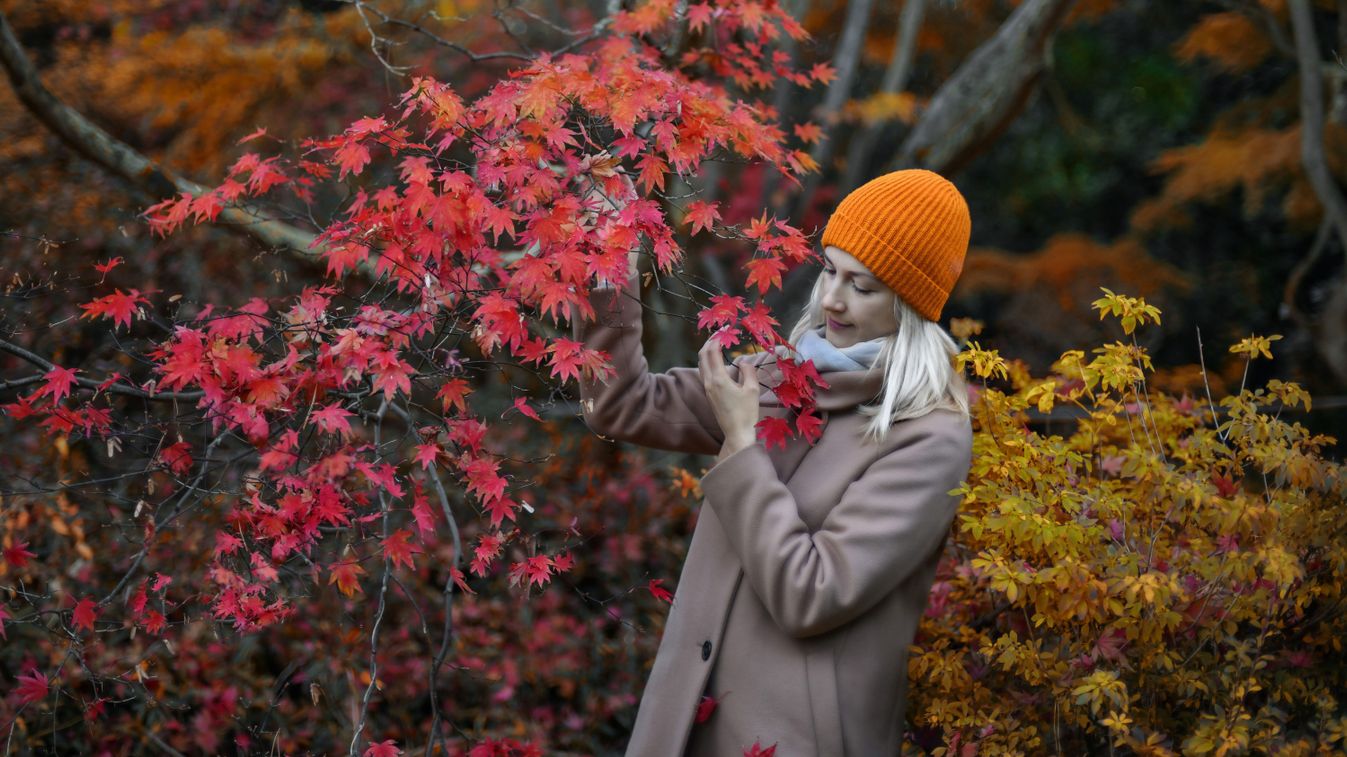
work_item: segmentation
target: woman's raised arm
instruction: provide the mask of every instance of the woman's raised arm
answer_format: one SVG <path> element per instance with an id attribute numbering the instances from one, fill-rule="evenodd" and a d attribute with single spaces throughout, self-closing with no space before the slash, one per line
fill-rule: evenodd
<path id="1" fill-rule="evenodd" d="M 587 423 L 596 433 L 619 440 L 661 449 L 715 455 L 725 438 L 708 401 L 698 370 L 692 367 L 677 367 L 662 373 L 650 373 L 643 351 L 639 284 L 634 278 L 623 290 L 601 287 L 591 291 L 590 300 L 596 314 L 594 321 L 582 322 L 577 318 L 572 319 L 573 336 L 587 347 L 604 351 L 610 355 L 615 374 L 606 384 L 584 378 L 580 382 L 582 412 Z"/>

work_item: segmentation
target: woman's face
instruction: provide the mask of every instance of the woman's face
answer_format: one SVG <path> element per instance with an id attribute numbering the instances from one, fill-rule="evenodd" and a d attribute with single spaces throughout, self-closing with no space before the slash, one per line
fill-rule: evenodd
<path id="1" fill-rule="evenodd" d="M 826 339 L 839 349 L 893 333 L 898 325 L 894 311 L 896 295 L 868 271 L 866 267 L 849 254 L 834 246 L 828 246 L 823 249 L 824 268 L 821 274 L 821 298 Z"/>

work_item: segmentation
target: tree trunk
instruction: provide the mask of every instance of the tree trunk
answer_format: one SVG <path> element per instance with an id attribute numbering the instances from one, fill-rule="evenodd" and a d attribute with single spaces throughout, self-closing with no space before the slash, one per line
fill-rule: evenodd
<path id="1" fill-rule="evenodd" d="M 994 140 L 1021 110 L 1046 66 L 1050 41 L 1074 0 L 1027 0 L 1019 6 L 991 39 L 979 47 L 934 96 L 906 140 L 890 162 L 892 169 L 915 166 L 946 173 L 954 173 Z"/>
<path id="2" fill-rule="evenodd" d="M 5 68 L 17 97 L 37 119 L 68 146 L 88 159 L 155 198 L 163 199 L 181 192 L 198 195 L 208 190 L 204 187 L 174 174 L 111 135 L 57 98 L 42 84 L 34 67 L 28 59 L 4 13 L 0 11 L 0 64 Z M 221 221 L 270 247 L 288 249 L 305 257 L 314 257 L 318 251 L 311 248 L 315 235 L 271 218 L 258 211 L 245 207 L 227 207 L 220 213 Z"/>
<path id="3" fill-rule="evenodd" d="M 818 119 L 826 122 L 831 118 L 835 122 L 824 132 L 829 135 L 817 143 L 811 152 L 811 158 L 820 165 L 818 171 L 808 178 L 795 205 L 794 217 L 799 218 L 807 207 L 827 171 L 840 128 L 835 119 L 850 95 L 853 82 L 857 72 L 873 0 L 850 0 L 842 33 L 835 51 L 833 65 L 836 70 L 836 77 L 831 83 L 823 101 L 815 111 Z"/>
<path id="4" fill-rule="evenodd" d="M 926 0 L 907 0 L 900 15 L 894 51 L 877 94 L 896 94 L 905 89 L 915 56 L 917 36 L 924 15 Z M 869 159 L 881 134 L 887 126 L 881 122 L 866 126 L 859 134 L 853 136 L 847 155 L 844 178 L 839 187 L 839 196 L 844 196 L 861 183 L 869 172 Z"/>
<path id="5" fill-rule="evenodd" d="M 1324 143 L 1324 114 L 1322 64 L 1314 29 L 1313 12 L 1308 0 L 1289 0 L 1288 5 L 1300 78 L 1301 160 L 1308 179 L 1324 209 L 1325 216 L 1333 228 L 1342 251 L 1347 252 L 1347 203 L 1328 166 Z M 1315 323 L 1314 341 L 1320 354 L 1339 383 L 1347 383 L 1347 280 L 1340 275 L 1332 296 Z"/>

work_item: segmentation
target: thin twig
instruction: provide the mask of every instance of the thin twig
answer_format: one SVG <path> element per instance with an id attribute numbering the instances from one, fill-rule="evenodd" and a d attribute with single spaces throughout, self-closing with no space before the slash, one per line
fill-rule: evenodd
<path id="1" fill-rule="evenodd" d="M 204 396 L 204 391 L 184 392 L 159 392 L 151 393 L 136 387 L 115 383 L 103 388 L 103 383 L 92 379 L 76 377 L 75 382 L 81 387 L 116 394 L 154 400 L 197 400 Z M 5 340 L 0 340 L 0 349 L 48 371 L 52 370 L 56 365 L 29 351 Z M 0 389 L 12 388 L 43 380 L 42 377 L 28 377 L 0 384 Z"/>

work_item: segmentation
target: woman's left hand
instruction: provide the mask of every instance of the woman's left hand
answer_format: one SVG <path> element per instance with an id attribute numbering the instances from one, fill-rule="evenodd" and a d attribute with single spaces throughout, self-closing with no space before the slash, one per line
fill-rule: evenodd
<path id="1" fill-rule="evenodd" d="M 756 442 L 756 427 L 759 417 L 759 400 L 760 390 L 755 366 L 747 364 L 740 366 L 740 379 L 736 382 L 728 372 L 719 344 L 709 339 L 698 352 L 698 368 L 709 401 L 725 437 L 718 461 Z"/>

